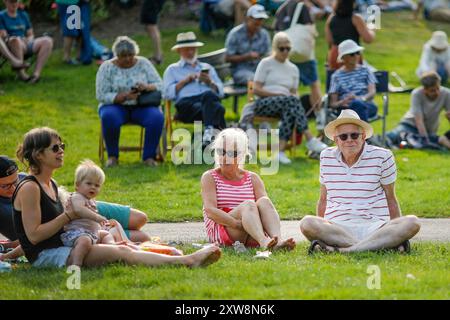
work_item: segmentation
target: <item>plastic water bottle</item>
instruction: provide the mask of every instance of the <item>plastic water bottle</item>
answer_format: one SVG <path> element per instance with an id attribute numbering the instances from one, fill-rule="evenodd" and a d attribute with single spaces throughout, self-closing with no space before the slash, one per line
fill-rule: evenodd
<path id="1" fill-rule="evenodd" d="M 2 261 L 0 261 L 0 273 L 6 272 L 10 272 L 12 269 L 12 267 L 10 263 Z"/>
<path id="2" fill-rule="evenodd" d="M 247 252 L 247 249 L 244 244 L 238 241 L 235 241 L 233 244 L 234 249 L 236 253 L 243 253 Z"/>

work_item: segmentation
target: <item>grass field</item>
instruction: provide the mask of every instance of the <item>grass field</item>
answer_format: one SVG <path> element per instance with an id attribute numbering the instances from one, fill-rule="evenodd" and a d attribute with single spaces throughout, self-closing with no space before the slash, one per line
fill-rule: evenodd
<path id="1" fill-rule="evenodd" d="M 409 256 L 370 253 L 347 256 L 332 255 L 310 258 L 305 255 L 306 243 L 301 243 L 293 254 L 275 254 L 270 261 L 253 261 L 250 255 L 241 257 L 227 250 L 220 262 L 204 270 L 188 270 L 184 268 L 168 268 L 150 269 L 118 265 L 82 272 L 82 290 L 69 291 L 65 286 L 67 275 L 64 271 L 37 271 L 21 266 L 11 274 L 0 274 L 0 299 L 106 299 L 110 298 L 131 299 L 297 299 L 337 298 L 354 299 L 385 298 L 389 299 L 450 298 L 449 244 L 420 243 L 414 245 L 415 251 Z M 74 170 L 80 160 L 87 158 L 97 160 L 99 125 L 94 84 L 97 66 L 68 67 L 61 63 L 61 50 L 56 50 L 44 72 L 42 81 L 36 87 L 14 81 L 14 74 L 5 67 L 0 72 L 2 88 L 7 94 L 0 97 L 0 154 L 14 155 L 16 147 L 24 133 L 36 126 L 49 126 L 58 130 L 67 145 L 64 167 L 56 172 L 55 179 L 72 190 Z M 199 180 L 207 165 L 175 165 L 167 162 L 157 169 L 144 167 L 134 153 L 122 154 L 120 167 L 105 170 L 108 179 L 98 199 L 131 205 L 148 213 L 150 221 L 198 221 L 202 219 Z M 440 152 L 399 150 L 395 152 L 398 168 L 397 194 L 404 214 L 415 214 L 421 217 L 450 217 L 450 185 L 449 154 Z M 383 14 L 375 43 L 366 46 L 365 57 L 377 68 L 396 72 L 412 86 L 419 85 L 414 71 L 418 62 L 422 45 L 435 29 L 445 29 L 450 35 L 450 25 L 429 24 L 411 20 L 410 13 Z M 306 158 L 303 145 L 291 166 L 282 166 L 276 175 L 262 177 L 282 219 L 298 219 L 307 214 L 314 214 L 319 188 L 318 176 L 319 162 Z M 404 94 L 391 94 L 387 128 L 392 129 L 409 107 L 409 96 Z M 162 30 L 165 64 L 159 68 L 161 74 L 168 64 L 177 58 L 170 50 L 177 33 L 185 30 Z M 366 288 L 367 265 L 379 265 L 382 272 L 381 290 L 370 290 Z M 223 32 L 211 36 L 199 36 L 206 44 L 200 53 L 223 47 Z M 323 23 L 318 24 L 320 35 L 316 52 L 321 67 L 324 62 L 326 47 L 323 37 Z M 141 46 L 142 55 L 149 56 L 150 46 L 145 35 L 132 35 Z M 128 128 L 122 132 L 122 141 L 134 141 L 138 131 Z M 236 116 L 231 110 L 231 100 L 226 100 L 227 120 L 236 120 Z M 447 121 L 442 115 L 440 133 L 450 129 Z M 381 133 L 381 123 L 375 123 L 375 132 Z M 324 80 L 324 69 L 320 68 L 321 79 Z M 258 172 L 258 165 L 248 168 Z"/>

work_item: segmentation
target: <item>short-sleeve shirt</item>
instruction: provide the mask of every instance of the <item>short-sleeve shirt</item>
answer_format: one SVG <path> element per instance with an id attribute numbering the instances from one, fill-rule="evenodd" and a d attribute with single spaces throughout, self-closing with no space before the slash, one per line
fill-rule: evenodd
<path id="1" fill-rule="evenodd" d="M 328 148 L 322 151 L 320 158 L 320 183 L 325 186 L 327 193 L 327 201 L 325 215 L 325 219 L 332 222 L 346 223 L 347 222 L 352 223 L 377 222 L 381 220 L 388 221 L 390 217 L 385 192 L 381 185 L 387 185 L 395 182 L 397 173 L 394 156 L 390 150 L 385 149 L 365 144 L 363 150 L 359 159 L 352 167 L 348 167 L 342 160 L 342 154 L 337 147 Z"/>
<path id="2" fill-rule="evenodd" d="M 448 0 L 422 0 L 421 2 L 423 3 L 425 10 L 431 11 L 435 9 L 444 8 L 449 8 L 450 10 L 450 1 Z"/>
<path id="3" fill-rule="evenodd" d="M 247 28 L 245 23 L 233 28 L 228 34 L 225 42 L 226 54 L 229 55 L 241 55 L 246 54 L 252 51 L 258 52 L 263 57 L 270 54 L 271 46 L 270 36 L 267 30 L 261 28 L 251 39 L 248 37 Z M 252 60 L 234 64 L 232 64 L 232 71 L 233 73 L 240 69 L 249 70 L 254 72 L 260 60 Z"/>
<path id="4" fill-rule="evenodd" d="M 450 89 L 443 87 L 440 88 L 440 94 L 436 100 L 432 101 L 427 98 L 423 91 L 423 86 L 412 91 L 411 98 L 411 107 L 401 120 L 401 122 L 409 124 L 416 127 L 415 118 L 416 115 L 422 115 L 427 133 L 431 135 L 436 135 L 439 125 L 439 117 L 442 110 L 450 111 Z"/>
<path id="5" fill-rule="evenodd" d="M 27 12 L 18 9 L 16 17 L 10 17 L 5 9 L 0 12 L 0 30 L 6 30 L 7 34 L 11 36 L 25 37 L 28 30 L 32 28 L 32 26 Z"/>
<path id="6" fill-rule="evenodd" d="M 278 93 L 284 95 L 289 95 L 292 88 L 297 89 L 299 84 L 299 70 L 293 63 L 288 60 L 286 60 L 283 64 L 271 56 L 264 59 L 258 64 L 255 75 L 254 80 L 263 83 L 263 89 L 273 93 Z"/>
<path id="7" fill-rule="evenodd" d="M 330 84 L 329 93 L 337 93 L 339 100 L 352 93 L 356 96 L 362 96 L 368 94 L 368 84 L 376 84 L 376 79 L 374 75 L 366 66 L 358 65 L 354 70 L 350 71 L 344 71 L 343 67 L 333 73 Z"/>

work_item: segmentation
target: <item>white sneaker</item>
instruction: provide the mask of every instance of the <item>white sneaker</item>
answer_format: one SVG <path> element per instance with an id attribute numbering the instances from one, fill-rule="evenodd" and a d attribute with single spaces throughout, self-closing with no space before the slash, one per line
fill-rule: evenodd
<path id="1" fill-rule="evenodd" d="M 307 141 L 306 145 L 308 149 L 309 150 L 311 151 L 320 153 L 323 150 L 329 146 L 327 145 L 316 138 L 312 138 L 311 140 Z"/>
<path id="2" fill-rule="evenodd" d="M 206 128 L 203 134 L 203 143 L 205 144 L 209 144 L 211 143 L 213 139 L 214 129 L 212 128 Z"/>
<path id="3" fill-rule="evenodd" d="M 278 159 L 280 163 L 285 164 L 291 164 L 292 161 L 289 159 L 283 151 L 280 151 L 278 155 Z"/>

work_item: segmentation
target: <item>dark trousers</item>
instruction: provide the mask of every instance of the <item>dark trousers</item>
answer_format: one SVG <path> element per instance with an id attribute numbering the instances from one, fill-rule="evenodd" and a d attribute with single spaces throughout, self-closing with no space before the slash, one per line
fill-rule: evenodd
<path id="1" fill-rule="evenodd" d="M 378 110 L 376 105 L 370 102 L 363 102 L 365 101 L 354 99 L 350 104 L 348 108 L 349 109 L 353 110 L 357 113 L 361 120 L 368 122 L 368 119 L 373 117 L 377 115 Z M 347 108 L 338 108 L 339 112 Z"/>
<path id="2" fill-rule="evenodd" d="M 218 129 L 224 129 L 226 125 L 224 116 L 225 112 L 225 108 L 221 104 L 219 97 L 211 91 L 207 91 L 205 93 L 195 96 L 183 98 L 176 104 L 177 113 L 175 117 L 178 120 L 185 123 L 192 123 L 195 121 L 203 121 L 204 127 L 212 126 Z"/>

